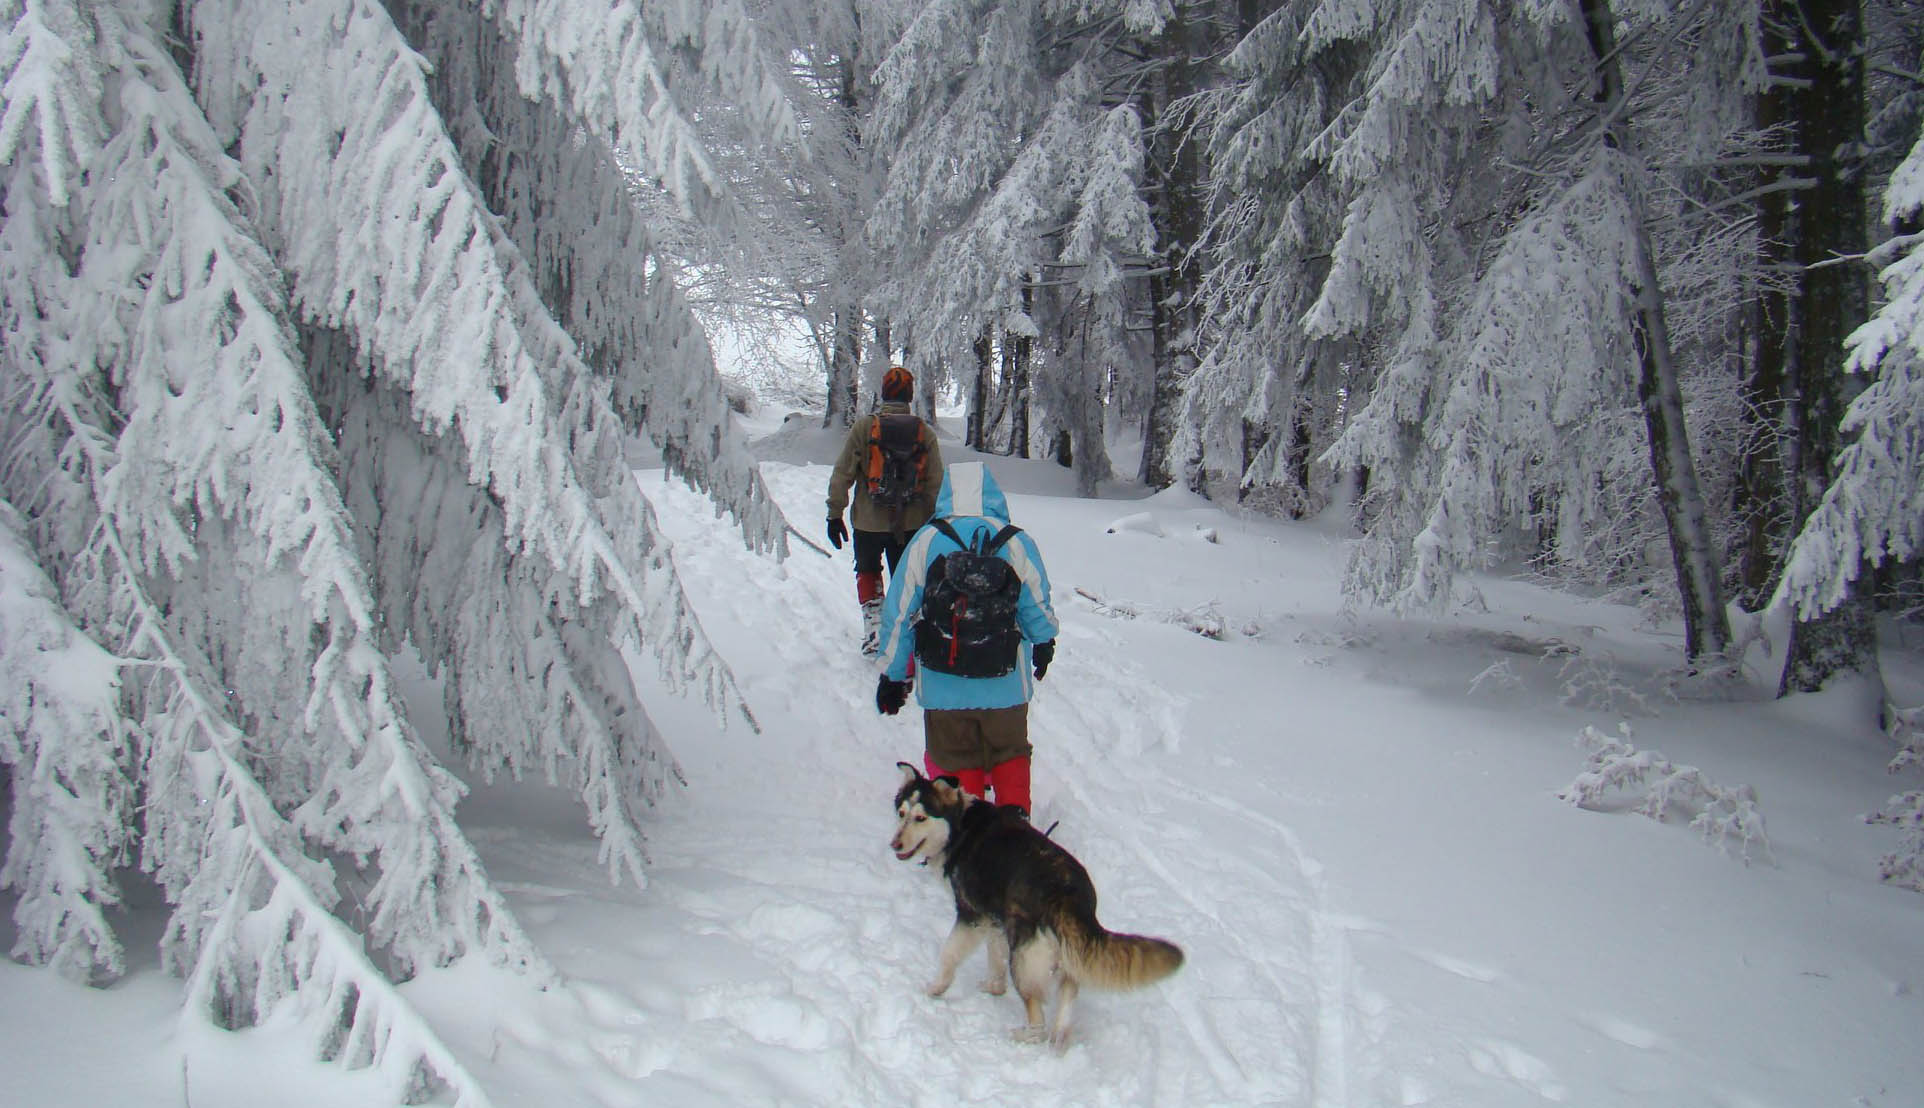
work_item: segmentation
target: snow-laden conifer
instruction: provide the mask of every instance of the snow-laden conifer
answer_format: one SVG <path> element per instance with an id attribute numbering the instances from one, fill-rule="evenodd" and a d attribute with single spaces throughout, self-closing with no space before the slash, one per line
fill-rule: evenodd
<path id="1" fill-rule="evenodd" d="M 432 63 L 429 90 L 472 179 L 525 259 L 543 303 L 576 345 L 580 361 L 612 384 L 614 408 L 626 426 L 644 433 L 662 450 L 666 464 L 735 515 L 751 548 L 781 551 L 785 526 L 739 436 L 732 433 L 727 399 L 706 334 L 683 293 L 676 259 L 659 243 L 634 177 L 605 143 L 581 140 L 578 123 L 554 104 L 530 99 L 502 80 L 518 62 L 518 43 L 477 10 L 398 4 L 418 46 Z"/>
<path id="2" fill-rule="evenodd" d="M 205 90 L 263 85 L 239 113 L 241 157 L 275 217 L 297 305 L 314 325 L 349 335 L 353 350 L 330 347 L 321 373 L 370 371 L 404 393 L 413 421 L 443 449 L 454 449 L 468 480 L 499 506 L 503 539 L 512 553 L 531 559 L 520 580 L 597 633 L 577 643 L 598 654 L 632 646 L 656 651 L 673 683 L 709 693 L 720 710 L 740 705 L 725 667 L 701 637 L 648 522 L 650 511 L 621 463 L 621 427 L 612 407 L 609 384 L 582 361 L 575 343 L 546 310 L 523 257 L 486 209 L 428 95 L 421 63 L 383 10 L 354 4 L 288 5 L 275 16 L 302 33 L 252 43 L 252 54 L 222 45 L 242 20 L 242 4 L 207 3 L 197 8 L 195 25 L 213 58 L 235 58 L 236 75 L 210 64 L 200 71 Z M 562 747 L 575 748 L 569 728 L 612 729 L 625 742 L 647 747 L 653 736 L 637 710 L 616 721 L 584 715 L 599 693 L 557 722 Z M 614 674 L 606 658 L 577 658 L 576 684 L 593 688 L 585 673 Z M 667 604 L 678 635 L 653 636 L 658 602 Z M 640 858 L 621 851 L 615 861 L 637 871 Z M 667 773 L 672 762 L 657 755 L 640 759 Z M 765 537 L 775 515 L 763 512 L 755 531 Z M 632 690 L 607 690 L 617 702 L 633 703 Z M 301 74 L 277 85 L 267 74 Z"/>
<path id="3" fill-rule="evenodd" d="M 367 938 L 336 919 L 333 867 L 307 852 L 327 847 L 373 867 L 371 935 L 401 970 L 472 953 L 525 965 L 539 963 L 452 820 L 453 781 L 429 763 L 396 708 L 348 521 L 327 469 L 327 442 L 302 385 L 274 269 L 225 191 L 237 178 L 148 27 L 105 5 L 91 10 L 97 65 L 118 109 L 81 187 L 60 214 L 41 207 L 35 159 L 13 159 L 4 235 L 11 245 L 0 278 L 7 329 L 26 341 L 7 345 L 8 410 L 0 481 L 35 514 L 27 529 L 57 571 L 63 607 L 124 666 L 116 709 L 137 741 L 117 753 L 141 808 L 139 858 L 176 906 L 162 942 L 168 964 L 190 979 L 189 1006 L 233 1027 L 298 1010 L 317 1044 L 346 1040 L 352 1060 L 382 1071 L 398 1095 L 432 1084 L 479 1104 L 469 1079 L 366 955 Z M 14 838 L 7 880 L 27 883 L 21 918 L 31 940 L 46 938 L 44 876 L 56 872 L 97 908 L 113 902 L 112 888 L 81 889 L 72 881 L 77 834 L 89 823 L 132 831 L 126 802 L 105 791 L 72 789 L 75 768 L 98 763 L 99 727 L 75 726 L 37 735 L 36 761 L 72 800 L 62 804 L 66 832 Z M 28 788 L 19 814 L 44 815 L 48 790 Z M 112 674 L 96 672 L 91 697 L 112 700 Z"/>
<path id="4" fill-rule="evenodd" d="M 944 0 L 922 9 L 878 69 L 874 135 L 886 153 L 889 174 L 866 224 L 887 276 L 877 297 L 894 319 L 910 328 L 923 355 L 955 366 L 974 363 L 977 338 L 997 334 L 1042 341 L 1036 361 L 1044 427 L 1069 433 L 1082 483 L 1090 489 L 1108 471 L 1098 409 L 1108 380 L 1138 362 L 1123 332 L 1129 321 L 1115 298 L 1103 303 L 1076 291 L 1085 265 L 1094 269 L 1085 279 L 1121 294 L 1109 278 L 1128 268 L 1133 276 L 1144 268 L 1143 250 L 1154 238 L 1120 226 L 1119 219 L 1145 219 L 1141 192 L 1141 113 L 1117 107 L 1131 81 L 1133 35 L 1154 33 L 1166 12 L 1162 5 L 1086 4 L 1070 8 L 1027 0 L 984 4 L 969 0 Z M 1115 173 L 1120 166 L 1136 179 L 1125 184 Z"/>
<path id="5" fill-rule="evenodd" d="M 445 1088 L 461 1103 L 482 1102 L 471 1079 L 394 989 L 395 978 L 471 956 L 550 976 L 452 817 L 461 785 L 435 761 L 407 716 L 387 660 L 405 632 L 449 681 L 457 740 L 488 735 L 484 769 L 539 763 L 580 790 L 612 871 L 641 875 L 639 809 L 675 772 L 629 680 L 628 659 L 652 649 L 671 679 L 726 709 L 741 702 L 681 595 L 667 551 L 626 465 L 612 379 L 589 365 L 467 173 L 426 90 L 422 64 L 383 9 L 367 4 L 206 3 L 182 10 L 198 101 L 144 10 L 107 1 L 74 5 L 10 4 L 1 153 L 0 322 L 5 324 L 0 491 L 25 513 L 17 528 L 52 583 L 7 591 L 49 598 L 120 668 L 64 708 L 49 697 L 31 721 L 7 705 L 16 817 L 51 829 L 13 836 L 5 880 L 20 890 L 22 951 L 80 972 L 114 972 L 119 958 L 98 912 L 115 897 L 108 871 L 139 807 L 136 855 L 175 906 L 162 942 L 167 964 L 189 979 L 189 1003 L 230 1027 L 295 1014 L 326 1056 L 378 1068 L 401 1101 Z M 635 259 L 647 278 L 567 306 L 595 349 L 617 362 L 658 341 L 673 355 L 650 366 L 625 365 L 638 414 L 674 464 L 736 513 L 752 546 L 780 547 L 779 515 L 721 423 L 711 358 L 665 263 Z M 629 189 L 606 155 L 575 179 L 612 214 Z M 408 512 L 467 527 L 453 561 Z M 598 327 L 597 311 L 647 307 L 633 331 Z M 29 758 L 71 803 L 17 775 Z M 334 912 L 347 885 L 364 911 L 351 926 Z M 95 781 L 106 764 L 126 775 L 126 797 Z M 435 495 L 408 500 L 402 477 L 435 485 Z M 596 219 L 587 205 L 560 226 L 571 235 Z M 555 189 L 575 168 L 565 164 L 533 185 Z M 66 710 L 83 703 L 111 704 L 119 717 Z M 416 590 L 443 609 L 409 609 Z"/>
<path id="6" fill-rule="evenodd" d="M 113 871 L 129 861 L 132 825 L 135 725 L 120 711 L 118 661 L 75 625 L 25 537 L 23 522 L 13 506 L 0 499 L 0 756 L 11 776 L 7 856 L 0 863 L 0 886 L 16 891 L 14 958 L 29 964 L 46 965 L 83 982 L 117 977 L 125 970 L 124 948 L 103 914 L 122 899 Z"/>
<path id="7" fill-rule="evenodd" d="M 1879 248 L 1886 299 L 1876 315 L 1850 336 L 1849 370 L 1872 378 L 1846 411 L 1844 432 L 1857 436 L 1840 454 L 1832 482 L 1791 548 L 1777 597 L 1805 617 L 1828 610 L 1840 601 L 1860 568 L 1915 558 L 1924 548 L 1924 233 L 1897 234 Z M 1894 225 L 1924 209 L 1924 137 L 1920 139 L 1890 179 L 1885 193 L 1884 218 Z"/>
<path id="8" fill-rule="evenodd" d="M 1753 9 L 1671 11 L 1522 3 L 1459 4 L 1417 0 L 1386 5 L 1324 0 L 1305 17 L 1300 41 L 1314 64 L 1366 58 L 1354 94 L 1305 145 L 1303 173 L 1321 171 L 1339 182 L 1345 210 L 1325 267 L 1295 248 L 1253 264 L 1283 283 L 1315 282 L 1317 295 L 1300 318 L 1311 342 L 1347 340 L 1368 381 L 1342 381 L 1350 422 L 1323 459 L 1368 472 L 1367 535 L 1350 570 L 1351 588 L 1401 603 L 1446 604 L 1453 573 L 1506 556 L 1589 559 L 1597 548 L 1594 523 L 1643 518 L 1668 538 L 1694 655 L 1720 652 L 1725 637 L 1704 494 L 1686 430 L 1685 398 L 1724 397 L 1730 389 L 1691 392 L 1683 382 L 1727 365 L 1728 319 L 1670 326 L 1672 289 L 1690 289 L 1689 306 L 1717 311 L 1733 298 L 1697 294 L 1698 277 L 1680 270 L 1692 240 L 1732 241 L 1686 167 L 1709 165 L 1741 143 L 1739 103 L 1760 78 Z M 1612 476 L 1640 457 L 1645 479 L 1627 486 Z M 1303 205 L 1291 213 L 1305 221 L 1328 207 Z M 1558 302 L 1545 294 L 1555 288 L 1587 291 Z M 1612 551 L 1642 551 L 1646 543 L 1615 540 Z"/>
<path id="9" fill-rule="evenodd" d="M 1311 483 L 1308 460 L 1324 450 L 1334 433 L 1342 386 L 1357 384 L 1343 369 L 1355 343 L 1315 340 L 1300 323 L 1318 291 L 1314 259 L 1328 258 L 1340 226 L 1342 196 L 1334 178 L 1307 156 L 1313 140 L 1331 121 L 1362 69 L 1341 55 L 1319 58 L 1306 49 L 1302 33 L 1303 5 L 1284 4 L 1251 27 L 1222 61 L 1224 80 L 1186 106 L 1194 120 L 1191 141 L 1203 143 L 1211 163 L 1209 210 L 1202 246 L 1200 363 L 1183 390 L 1183 408 L 1171 455 L 1188 467 L 1189 481 L 1198 488 L 1259 492 L 1260 502 L 1275 502 L 1299 513 L 1319 504 L 1327 483 Z"/>

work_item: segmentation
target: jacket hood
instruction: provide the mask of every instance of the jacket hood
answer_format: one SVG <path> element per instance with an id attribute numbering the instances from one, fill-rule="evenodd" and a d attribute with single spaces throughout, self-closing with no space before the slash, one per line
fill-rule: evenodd
<path id="1" fill-rule="evenodd" d="M 948 465 L 935 507 L 935 515 L 939 517 L 958 516 L 976 516 L 995 520 L 1005 524 L 1011 521 L 1006 497 L 985 465 L 979 462 L 962 462 Z"/>

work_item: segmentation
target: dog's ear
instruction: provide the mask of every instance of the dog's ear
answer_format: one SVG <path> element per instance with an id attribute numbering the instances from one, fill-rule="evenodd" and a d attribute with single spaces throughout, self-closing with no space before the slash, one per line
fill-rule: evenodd
<path id="1" fill-rule="evenodd" d="M 960 790 L 961 785 L 959 776 L 955 775 L 943 775 L 938 779 L 952 788 Z"/>
<path id="2" fill-rule="evenodd" d="M 904 772 L 902 783 L 904 785 L 912 784 L 922 779 L 920 771 L 910 763 L 904 761 L 896 763 Z"/>
<path id="3" fill-rule="evenodd" d="M 965 794 L 961 792 L 959 778 L 952 775 L 944 775 L 933 780 L 932 791 L 938 804 L 962 804 Z"/>

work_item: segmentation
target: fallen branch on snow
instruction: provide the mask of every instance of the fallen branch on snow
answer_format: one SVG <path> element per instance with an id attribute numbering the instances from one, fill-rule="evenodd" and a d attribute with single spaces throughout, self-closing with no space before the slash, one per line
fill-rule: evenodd
<path id="1" fill-rule="evenodd" d="M 1074 592 L 1090 602 L 1097 614 L 1121 620 L 1145 619 L 1175 624 L 1204 637 L 1219 641 L 1226 637 L 1225 619 L 1212 603 L 1188 610 L 1146 609 L 1120 602 L 1110 602 L 1082 587 L 1075 587 Z"/>
<path id="2" fill-rule="evenodd" d="M 1709 781 L 1697 767 L 1676 765 L 1654 751 L 1638 750 L 1628 742 L 1631 731 L 1629 723 L 1619 723 L 1620 738 L 1614 738 L 1586 725 L 1577 743 L 1590 751 L 1587 769 L 1557 796 L 1578 807 L 1592 807 L 1611 788 L 1645 787 L 1647 792 L 1635 811 L 1662 823 L 1673 808 L 1696 811 L 1689 825 L 1728 854 L 1728 841 L 1738 840 L 1740 858 L 1748 865 L 1752 843 L 1759 845 L 1766 860 L 1772 860 L 1764 823 L 1754 789 L 1747 785 L 1724 787 Z"/>

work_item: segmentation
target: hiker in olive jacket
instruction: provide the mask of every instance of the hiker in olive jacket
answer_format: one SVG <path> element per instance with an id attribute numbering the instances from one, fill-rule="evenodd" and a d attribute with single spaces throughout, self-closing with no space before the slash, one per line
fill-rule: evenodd
<path id="1" fill-rule="evenodd" d="M 879 410 L 855 420 L 832 471 L 827 492 L 827 536 L 837 550 L 852 536 L 842 520 L 853 490 L 852 527 L 857 593 L 864 617 L 863 653 L 875 654 L 885 585 L 883 561 L 892 575 L 910 536 L 931 517 L 942 481 L 943 465 L 934 430 L 911 413 L 915 378 L 906 368 L 893 367 L 883 376 Z M 914 487 L 895 491 L 884 487 L 884 443 L 913 453 Z"/>

